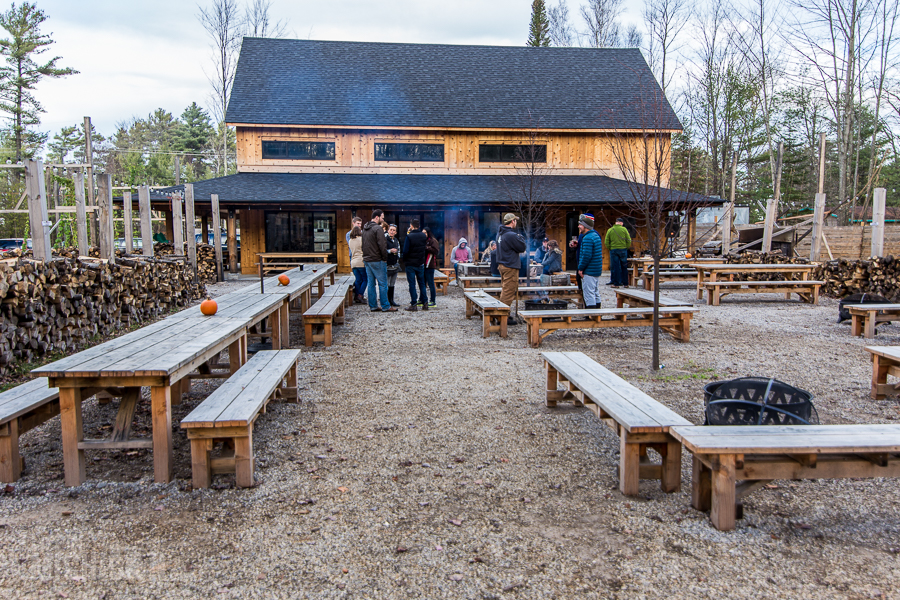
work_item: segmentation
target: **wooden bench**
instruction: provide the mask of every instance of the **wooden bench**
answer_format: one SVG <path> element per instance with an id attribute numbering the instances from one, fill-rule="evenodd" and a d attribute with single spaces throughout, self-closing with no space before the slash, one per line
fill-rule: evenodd
<path id="1" fill-rule="evenodd" d="M 518 287 L 518 299 L 529 298 L 533 299 L 534 296 L 547 297 L 556 300 L 569 300 L 580 306 L 583 305 L 582 295 L 577 286 L 531 286 L 527 287 Z M 502 288 L 495 288 L 480 288 L 484 292 L 499 297 L 502 292 Z"/>
<path id="2" fill-rule="evenodd" d="M 616 308 L 614 309 L 584 309 L 519 311 L 519 315 L 526 321 L 529 343 L 534 347 L 539 347 L 543 339 L 555 331 L 562 329 L 587 329 L 613 327 L 630 327 L 653 326 L 653 308 Z M 659 307 L 659 325 L 661 330 L 665 331 L 678 341 L 689 342 L 690 332 L 690 320 L 697 308 L 681 306 L 682 307 Z M 542 336 L 540 330 L 547 330 Z"/>
<path id="3" fill-rule="evenodd" d="M 454 268 L 441 268 L 436 270 L 448 277 L 447 278 L 450 283 L 456 279 L 456 273 Z"/>
<path id="4" fill-rule="evenodd" d="M 659 274 L 659 280 L 660 284 L 678 281 L 684 281 L 695 282 L 697 278 L 697 271 L 690 269 L 660 269 Z M 641 276 L 643 279 L 645 289 L 652 291 L 654 278 L 652 270 L 644 270 Z"/>
<path id="5" fill-rule="evenodd" d="M 249 487 L 253 485 L 254 458 L 252 440 L 254 422 L 270 400 L 276 396 L 297 399 L 297 362 L 301 350 L 280 350 L 276 351 L 260 351 L 182 420 L 180 426 L 185 429 L 191 444 L 192 476 L 194 489 L 209 487 L 212 474 L 235 473 L 236 486 Z M 226 441 L 221 458 L 210 458 L 214 443 L 219 440 Z M 233 442 L 233 453 L 230 452 L 229 444 Z"/>
<path id="6" fill-rule="evenodd" d="M 622 289 L 615 289 L 616 297 L 617 307 L 622 308 L 627 306 L 634 307 L 652 307 L 654 302 L 654 295 L 653 291 Z M 691 303 L 664 297 L 661 294 L 658 299 L 660 307 L 691 306 Z"/>
<path id="7" fill-rule="evenodd" d="M 867 339 L 872 339 L 875 335 L 875 328 L 878 323 L 896 321 L 900 321 L 900 304 L 874 304 L 843 305 L 851 313 L 851 335 L 857 337 L 862 335 Z"/>
<path id="8" fill-rule="evenodd" d="M 889 395 L 896 395 L 900 389 L 900 384 L 892 385 L 887 383 L 887 376 L 900 377 L 900 346 L 872 346 L 864 348 L 871 354 L 873 365 L 871 391 L 871 398 L 877 400 L 885 399 Z"/>
<path id="9" fill-rule="evenodd" d="M 353 276 L 346 276 L 337 281 L 334 285 L 328 286 L 316 302 L 303 313 L 303 320 L 306 346 L 312 346 L 316 342 L 322 342 L 326 346 L 332 346 L 332 332 L 333 324 L 340 324 L 344 323 L 345 309 L 352 301 L 351 293 Z"/>
<path id="10" fill-rule="evenodd" d="M 785 293 L 785 299 L 790 299 L 792 293 L 797 294 L 803 302 L 814 304 L 818 303 L 819 288 L 826 282 L 811 280 L 790 280 L 786 281 L 722 281 L 706 282 L 702 285 L 707 291 L 707 304 L 718 307 L 721 298 L 728 294 L 763 293 Z"/>
<path id="11" fill-rule="evenodd" d="M 481 314 L 483 318 L 483 337 L 488 338 L 490 333 L 495 332 L 499 333 L 500 337 L 507 338 L 507 326 L 510 308 L 491 295 L 478 291 L 480 292 L 465 292 L 466 306 L 466 318 L 470 320 L 476 311 Z M 497 325 L 492 323 L 497 320 Z"/>
<path id="12" fill-rule="evenodd" d="M 732 530 L 736 519 L 743 512 L 737 500 L 775 479 L 861 478 L 900 477 L 900 425 L 870 425 L 745 426 L 674 426 L 669 433 L 693 454 L 692 505 L 697 510 L 709 510 L 712 523 L 718 530 Z"/>
<path id="13" fill-rule="evenodd" d="M 439 288 L 441 295 L 446 295 L 447 293 L 450 280 L 450 277 L 443 273 L 442 271 L 435 269 L 434 276 L 434 280 L 436 288 Z"/>
<path id="14" fill-rule="evenodd" d="M 501 281 L 501 277 L 485 276 L 460 276 L 457 281 L 464 289 L 491 287 L 500 285 Z M 520 287 L 529 283 L 533 286 L 540 286 L 540 277 L 533 277 L 529 278 L 519 277 L 518 279 Z M 568 274 L 570 277 L 570 284 L 574 284 L 574 278 L 572 274 Z"/>
<path id="15" fill-rule="evenodd" d="M 60 414 L 59 392 L 58 388 L 50 388 L 46 377 L 40 377 L 0 393 L 0 481 L 10 483 L 19 480 L 23 467 L 23 462 L 19 452 L 19 436 L 33 428 Z"/>
<path id="16" fill-rule="evenodd" d="M 546 405 L 553 408 L 559 401 L 570 400 L 577 405 L 584 405 L 609 426 L 620 438 L 619 485 L 621 492 L 626 495 L 639 494 L 639 479 L 659 479 L 664 492 L 670 493 L 679 491 L 681 479 L 681 444 L 668 433 L 671 426 L 690 425 L 688 421 L 580 352 L 544 352 L 543 356 L 547 382 Z M 662 458 L 661 463 L 651 464 L 647 456 L 647 448 L 653 448 Z"/>

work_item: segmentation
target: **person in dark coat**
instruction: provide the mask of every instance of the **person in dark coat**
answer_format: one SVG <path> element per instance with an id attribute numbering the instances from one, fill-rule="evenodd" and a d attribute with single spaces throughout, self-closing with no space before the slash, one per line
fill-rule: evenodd
<path id="1" fill-rule="evenodd" d="M 362 249 L 368 283 L 367 295 L 370 311 L 393 312 L 397 309 L 390 305 L 388 298 L 387 281 L 387 262 L 388 256 L 386 238 L 382 225 L 383 217 L 383 211 L 376 209 L 372 213 L 372 219 L 363 227 L 362 244 Z"/>
<path id="2" fill-rule="evenodd" d="M 424 268 L 427 252 L 427 238 L 425 233 L 420 230 L 420 223 L 418 219 L 413 219 L 405 239 L 402 252 L 404 259 L 409 288 L 410 304 L 405 310 L 410 311 L 417 311 L 418 297 L 416 290 L 416 283 L 421 294 L 423 310 L 427 310 L 428 306 Z"/>
<path id="3" fill-rule="evenodd" d="M 506 213 L 503 218 L 503 225 L 499 228 L 497 242 L 498 268 L 501 278 L 501 292 L 500 301 L 508 306 L 512 306 L 517 297 L 519 277 L 519 272 L 522 262 L 521 253 L 526 251 L 526 243 L 524 237 L 515 231 L 517 224 L 517 216 L 511 213 Z M 508 325 L 515 325 L 519 322 L 511 315 L 508 320 Z"/>
<path id="4" fill-rule="evenodd" d="M 386 243 L 388 254 L 387 266 L 388 286 L 388 300 L 391 306 L 394 307 L 400 306 L 394 300 L 395 287 L 397 276 L 399 272 L 400 247 L 400 243 L 397 237 L 397 226 L 391 223 L 386 234 Z"/>
<path id="5" fill-rule="evenodd" d="M 601 301 L 599 294 L 599 279 L 602 273 L 603 259 L 603 241 L 599 234 L 594 228 L 594 219 L 586 215 L 581 215 L 578 225 L 579 231 L 584 234 L 579 247 L 578 272 L 582 279 L 582 292 L 585 308 L 600 308 Z"/>

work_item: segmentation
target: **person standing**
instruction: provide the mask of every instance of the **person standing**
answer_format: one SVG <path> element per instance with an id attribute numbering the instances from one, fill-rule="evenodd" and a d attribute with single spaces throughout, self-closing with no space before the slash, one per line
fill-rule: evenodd
<path id="1" fill-rule="evenodd" d="M 631 236 L 628 231 L 624 226 L 624 221 L 621 217 L 616 219 L 614 226 L 607 231 L 605 238 L 605 243 L 610 252 L 611 274 L 611 283 L 613 287 L 627 286 L 627 252 L 632 242 Z"/>
<path id="2" fill-rule="evenodd" d="M 409 286 L 410 304 L 405 310 L 410 311 L 417 311 L 418 297 L 416 290 L 417 281 L 423 301 L 423 310 L 427 310 L 428 306 L 425 282 L 424 268 L 427 242 L 426 234 L 419 230 L 420 224 L 419 219 L 412 219 L 404 243 L 402 252 L 406 268 L 407 281 Z"/>
<path id="3" fill-rule="evenodd" d="M 578 227 L 582 234 L 579 248 L 578 273 L 582 279 L 582 291 L 585 307 L 589 309 L 600 308 L 601 302 L 599 294 L 599 279 L 602 274 L 603 258 L 602 247 L 604 243 L 594 228 L 594 219 L 586 215 L 582 215 L 579 220 Z"/>
<path id="4" fill-rule="evenodd" d="M 361 303 L 365 302 L 364 298 L 367 287 L 367 279 L 364 265 L 360 265 L 362 274 L 358 274 L 354 269 L 353 272 L 357 279 L 355 286 L 357 297 L 356 302 Z M 359 216 L 354 216 L 351 221 L 351 228 L 346 234 L 345 238 L 349 249 L 352 232 L 354 228 L 359 228 L 361 236 L 363 224 L 362 220 Z M 351 269 L 353 269 L 352 263 L 353 259 L 353 252 L 350 248 Z"/>
<path id="5" fill-rule="evenodd" d="M 503 223 L 498 230 L 497 249 L 497 260 L 498 268 L 501 278 L 501 292 L 500 301 L 510 307 L 517 298 L 519 272 L 522 260 L 521 255 L 526 249 L 526 243 L 524 237 L 515 231 L 517 224 L 517 216 L 511 213 L 506 213 L 503 218 Z M 508 320 L 508 325 L 515 325 L 519 323 L 512 314 Z"/>
<path id="6" fill-rule="evenodd" d="M 469 263 L 474 262 L 472 252 L 465 237 L 461 237 L 457 245 L 451 250 L 451 263 L 454 269 L 456 277 L 459 277 L 458 268 L 458 264 L 463 263 Z"/>
<path id="7" fill-rule="evenodd" d="M 569 241 L 569 248 L 577 249 L 576 252 L 576 267 L 578 262 L 578 255 L 580 251 L 580 245 L 584 236 L 580 227 L 578 228 L 579 234 L 576 240 Z M 579 292 L 583 294 L 582 279 L 580 275 L 576 269 L 576 282 Z M 584 217 L 589 217 L 593 222 L 594 216 L 590 213 L 584 213 L 579 216 L 579 221 Z"/>
<path id="8" fill-rule="evenodd" d="M 399 272 L 400 244 L 397 238 L 397 226 L 394 224 L 389 224 L 386 236 L 386 243 L 388 254 L 387 266 L 388 288 L 388 300 L 392 308 L 399 306 L 394 299 L 396 279 Z"/>
<path id="9" fill-rule="evenodd" d="M 430 294 L 430 299 L 427 303 L 428 307 L 436 307 L 436 288 L 434 280 L 434 274 L 438 256 L 440 252 L 440 247 L 438 242 L 429 228 L 422 228 L 426 235 L 426 259 L 424 271 L 426 286 Z"/>
<path id="10" fill-rule="evenodd" d="M 379 208 L 372 211 L 372 219 L 363 227 L 362 244 L 362 249 L 368 283 L 368 300 L 370 311 L 393 312 L 397 309 L 390 305 L 388 298 L 386 264 L 388 256 L 385 234 L 382 227 L 383 213 Z"/>
<path id="11" fill-rule="evenodd" d="M 366 280 L 366 274 L 362 251 L 362 232 L 359 226 L 354 226 L 349 235 L 348 240 L 351 256 L 351 268 L 355 278 L 354 286 L 355 296 L 356 303 L 364 303 L 365 299 L 362 293 Z"/>

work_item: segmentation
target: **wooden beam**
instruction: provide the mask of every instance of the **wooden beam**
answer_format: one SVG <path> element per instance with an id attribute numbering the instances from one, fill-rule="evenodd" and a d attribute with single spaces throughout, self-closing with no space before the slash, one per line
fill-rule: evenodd
<path id="1" fill-rule="evenodd" d="M 236 233 L 235 212 L 233 209 L 229 209 L 227 219 L 227 230 L 226 234 L 227 238 L 227 244 L 229 264 L 229 269 L 233 277 L 237 270 L 237 250 Z"/>
<path id="2" fill-rule="evenodd" d="M 132 194 L 130 190 L 123 192 L 122 196 L 123 200 L 123 217 L 125 248 L 125 253 L 129 254 L 133 253 L 133 230 L 132 207 Z"/>
<path id="3" fill-rule="evenodd" d="M 187 239 L 188 257 L 192 267 L 194 275 L 194 281 L 198 281 L 198 271 L 196 247 L 195 222 L 194 190 L 192 184 L 185 184 L 184 189 L 185 219 L 185 234 Z"/>
<path id="4" fill-rule="evenodd" d="M 812 231 L 811 247 L 810 256 L 810 260 L 814 262 L 818 262 L 824 235 L 824 219 L 826 196 L 824 193 L 817 193 L 815 197 L 814 213 Z"/>
<path id="5" fill-rule="evenodd" d="M 826 133 L 820 133 L 819 148 L 819 162 L 818 183 L 817 194 L 824 194 L 825 168 Z"/>
<path id="6" fill-rule="evenodd" d="M 724 257 L 729 253 L 731 242 L 731 234 L 733 219 L 736 190 L 736 174 L 737 154 L 734 152 L 732 161 L 730 195 L 730 199 L 723 214 L 720 226 L 722 227 L 722 248 L 721 253 Z"/>
<path id="7" fill-rule="evenodd" d="M 41 161 L 27 159 L 25 163 L 26 173 L 26 186 L 28 198 L 29 222 L 32 240 L 34 257 L 38 260 L 46 261 L 50 259 L 52 252 L 49 233 L 51 225 L 47 210 L 44 170 Z"/>
<path id="8" fill-rule="evenodd" d="M 883 256 L 885 218 L 886 188 L 875 188 L 873 196 L 873 213 L 871 227 L 871 256 L 875 257 L 879 257 Z"/>
<path id="9" fill-rule="evenodd" d="M 771 247 L 774 227 L 776 204 L 772 198 L 766 201 L 766 209 L 764 231 L 763 239 L 761 249 L 764 252 L 771 252 Z"/>
<path id="10" fill-rule="evenodd" d="M 112 200 L 112 182 L 110 174 L 102 174 L 98 176 L 98 189 L 99 225 L 100 257 L 111 262 L 115 262 L 115 257 Z"/>
<path id="11" fill-rule="evenodd" d="M 221 226 L 220 221 L 221 217 L 220 212 L 218 194 L 211 194 L 210 198 L 211 200 L 213 228 L 213 241 L 215 252 L 217 275 L 217 281 L 224 281 L 223 264 L 223 257 L 221 241 Z"/>
<path id="12" fill-rule="evenodd" d="M 173 232 L 174 254 L 180 256 L 184 256 L 184 226 L 183 219 L 182 200 L 180 196 L 176 195 L 172 197 L 171 206 L 173 225 Z"/>
<path id="13" fill-rule="evenodd" d="M 76 219 L 77 243 L 80 256 L 88 256 L 89 252 L 88 241 L 87 214 L 85 204 L 85 188 L 84 175 L 81 169 L 77 169 L 73 174 L 74 193 L 76 206 Z"/>
<path id="14" fill-rule="evenodd" d="M 142 254 L 146 257 L 154 257 L 153 246 L 153 239 L 151 217 L 150 189 L 148 185 L 143 185 L 138 188 L 138 192 L 142 246 Z"/>
<path id="15" fill-rule="evenodd" d="M 94 191 L 93 157 L 92 148 L 92 131 L 91 118 L 87 115 L 84 119 L 85 143 L 86 177 L 87 189 L 88 193 L 87 198 L 87 206 L 96 206 Z M 92 213 L 91 219 L 94 226 L 91 229 L 90 244 L 96 247 L 99 243 L 98 234 L 98 213 Z"/>

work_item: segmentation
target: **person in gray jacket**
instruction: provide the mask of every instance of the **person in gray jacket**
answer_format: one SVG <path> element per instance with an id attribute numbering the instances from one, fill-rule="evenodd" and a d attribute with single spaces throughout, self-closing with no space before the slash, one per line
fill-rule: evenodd
<path id="1" fill-rule="evenodd" d="M 452 250 L 450 254 L 451 263 L 457 277 L 459 276 L 458 271 L 458 264 L 463 263 L 472 263 L 474 261 L 472 252 L 465 237 L 460 238 L 458 243 Z"/>

